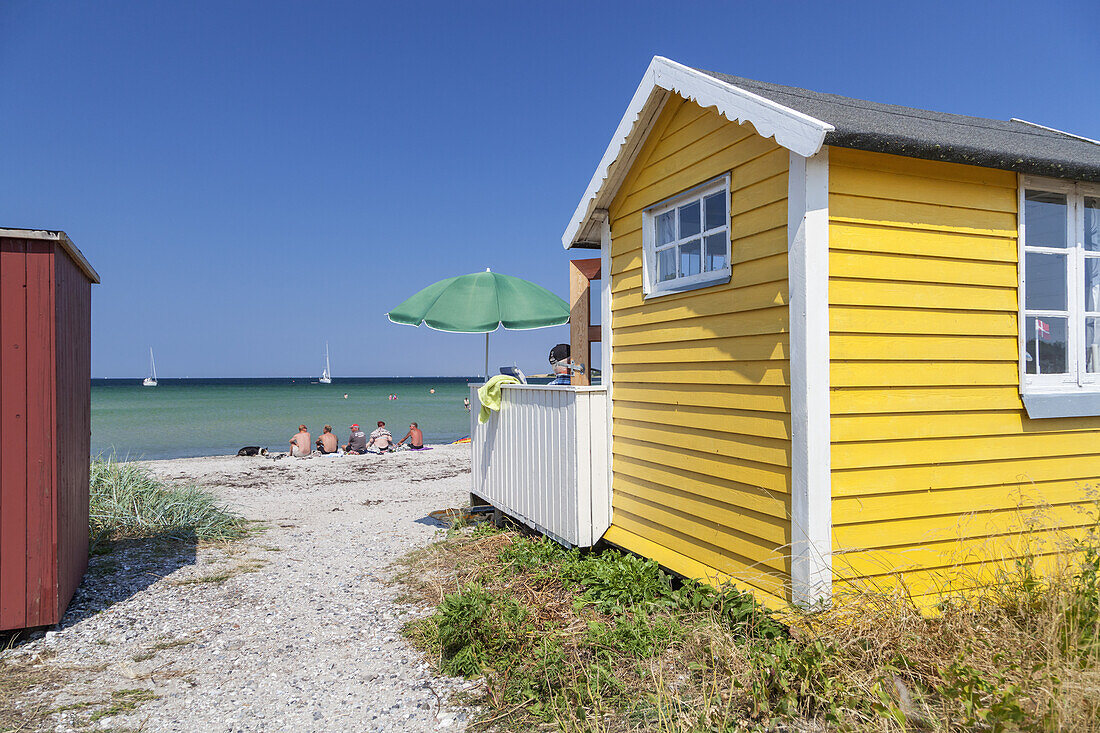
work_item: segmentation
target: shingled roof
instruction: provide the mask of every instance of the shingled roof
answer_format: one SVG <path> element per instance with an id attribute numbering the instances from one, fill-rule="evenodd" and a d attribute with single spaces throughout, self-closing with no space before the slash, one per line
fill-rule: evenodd
<path id="1" fill-rule="evenodd" d="M 826 133 L 824 144 L 919 158 L 960 163 L 1070 179 L 1100 182 L 1100 143 L 1017 120 L 1005 121 L 938 112 L 874 102 L 743 78 L 699 69 L 704 74 L 832 125 L 835 129 Z"/>
<path id="2" fill-rule="evenodd" d="M 607 210 L 657 119 L 667 97 L 674 94 L 716 111 L 732 123 L 751 123 L 759 134 L 802 157 L 815 156 L 823 146 L 845 147 L 904 156 L 973 165 L 1074 180 L 1100 182 L 1100 142 L 1021 120 L 994 120 L 878 103 L 695 69 L 660 56 L 653 57 L 563 235 L 563 247 L 599 248 Z"/>

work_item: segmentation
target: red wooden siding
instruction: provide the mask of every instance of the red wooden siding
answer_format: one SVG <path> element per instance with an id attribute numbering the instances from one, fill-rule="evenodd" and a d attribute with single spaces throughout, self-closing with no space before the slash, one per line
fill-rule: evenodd
<path id="1" fill-rule="evenodd" d="M 56 355 L 52 367 L 56 369 L 57 437 L 57 519 L 58 535 L 65 550 L 58 555 L 59 617 L 63 614 L 87 567 L 88 551 L 90 427 L 90 302 L 91 284 L 70 258 L 58 255 L 55 260 L 56 286 Z"/>
<path id="2" fill-rule="evenodd" d="M 56 558 L 58 545 L 53 510 L 56 487 L 54 480 L 54 401 L 52 390 L 54 371 L 52 355 L 54 351 L 53 273 L 55 260 L 52 242 L 28 241 L 26 262 L 27 328 L 26 362 L 28 383 L 27 396 L 27 418 L 26 551 L 27 555 L 26 626 L 36 626 L 55 622 L 56 610 L 55 590 L 57 582 Z M 63 255 L 56 259 L 68 261 Z"/>
<path id="3" fill-rule="evenodd" d="M 88 464 L 90 445 L 90 279 L 58 241 L 33 237 L 27 239 L 0 237 L 0 630 L 53 624 L 60 620 L 86 568 L 88 544 Z"/>
<path id="4" fill-rule="evenodd" d="M 3 239 L 0 243 L 0 356 L 0 469 L 2 476 L 0 483 L 0 628 L 18 628 L 26 626 L 26 518 L 27 510 L 26 418 L 28 389 L 26 355 L 26 241 Z"/>

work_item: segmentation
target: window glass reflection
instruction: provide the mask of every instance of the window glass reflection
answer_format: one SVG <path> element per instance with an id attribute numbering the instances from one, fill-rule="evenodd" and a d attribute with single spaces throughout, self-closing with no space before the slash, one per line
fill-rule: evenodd
<path id="1" fill-rule="evenodd" d="M 1084 342 L 1086 371 L 1090 373 L 1095 373 L 1100 371 L 1100 327 L 1100 318 L 1088 317 L 1085 320 L 1085 337 Z"/>
<path id="2" fill-rule="evenodd" d="M 1084 296 L 1085 310 L 1089 312 L 1095 312 L 1100 311 L 1100 257 L 1084 257 Z"/>
<path id="3" fill-rule="evenodd" d="M 675 228 L 675 211 L 670 211 L 656 216 L 656 242 L 658 246 L 670 243 L 676 239 Z"/>
<path id="4" fill-rule="evenodd" d="M 1067 198 L 1065 194 L 1029 190 L 1025 192 L 1025 233 L 1027 246 L 1035 246 L 1065 248 L 1067 244 Z"/>
<path id="5" fill-rule="evenodd" d="M 679 208 L 679 238 L 691 237 L 700 233 L 700 203 L 698 200 L 694 202 Z"/>
<path id="6" fill-rule="evenodd" d="M 1060 318 L 1028 316 L 1025 320 L 1025 370 L 1027 374 L 1067 374 L 1067 318 Z"/>
<path id="7" fill-rule="evenodd" d="M 658 268 L 658 281 L 666 281 L 676 278 L 676 247 L 671 247 L 657 252 Z"/>
<path id="8" fill-rule="evenodd" d="M 709 271 L 723 270 L 726 266 L 727 256 L 728 233 L 724 231 L 717 234 L 707 236 L 705 242 L 705 269 Z"/>
<path id="9" fill-rule="evenodd" d="M 728 223 L 728 218 L 726 212 L 726 197 L 725 192 L 706 197 L 704 201 L 705 209 L 705 223 L 707 231 L 724 226 Z"/>
<path id="10" fill-rule="evenodd" d="M 1025 307 L 1029 310 L 1050 310 L 1065 311 L 1067 307 L 1066 255 L 1026 252 L 1025 261 L 1026 283 Z"/>
<path id="11" fill-rule="evenodd" d="M 1100 198 L 1088 197 L 1084 197 L 1084 248 L 1088 251 L 1100 252 Z"/>
<path id="12" fill-rule="evenodd" d="M 685 277 L 699 274 L 701 267 L 701 244 L 700 240 L 696 239 L 687 243 L 680 245 L 680 277 Z"/>

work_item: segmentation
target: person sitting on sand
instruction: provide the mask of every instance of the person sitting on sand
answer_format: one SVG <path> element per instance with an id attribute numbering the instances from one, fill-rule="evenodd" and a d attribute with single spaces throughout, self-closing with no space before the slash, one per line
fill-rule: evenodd
<path id="1" fill-rule="evenodd" d="M 349 443 L 345 446 L 345 452 L 352 454 L 357 454 L 361 455 L 366 453 L 367 440 L 365 432 L 361 430 L 359 424 L 351 424 L 350 429 Z"/>
<path id="2" fill-rule="evenodd" d="M 338 449 L 338 442 L 337 438 L 332 432 L 331 425 L 325 425 L 322 434 L 316 442 L 318 452 L 322 454 L 330 454 L 335 453 Z"/>
<path id="3" fill-rule="evenodd" d="M 303 457 L 311 455 L 312 446 L 310 433 L 307 430 L 307 426 L 303 424 L 299 426 L 299 432 L 288 441 L 290 445 L 290 455 L 296 457 Z"/>
<path id="4" fill-rule="evenodd" d="M 378 421 L 376 430 L 371 432 L 369 441 L 366 448 L 375 447 L 382 453 L 393 449 L 393 438 L 391 433 L 385 427 L 385 421 Z"/>
<path id="5" fill-rule="evenodd" d="M 410 440 L 410 447 L 413 449 L 419 450 L 424 448 L 423 435 L 416 422 L 411 422 L 408 433 L 399 441 L 397 445 L 401 445 L 404 444 L 405 440 Z"/>

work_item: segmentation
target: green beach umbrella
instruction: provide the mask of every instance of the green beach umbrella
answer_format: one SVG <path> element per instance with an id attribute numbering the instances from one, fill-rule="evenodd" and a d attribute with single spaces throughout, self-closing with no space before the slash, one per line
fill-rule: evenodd
<path id="1" fill-rule="evenodd" d="M 428 286 L 389 311 L 387 315 L 391 322 L 414 326 L 425 325 L 434 330 L 462 333 L 486 333 L 486 379 L 488 379 L 488 334 L 502 326 L 510 330 L 526 330 L 566 324 L 569 319 L 569 306 L 564 300 L 543 287 L 522 279 L 487 271 L 449 278 Z"/>

